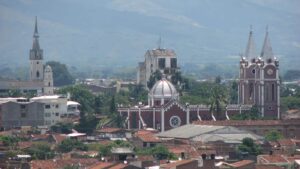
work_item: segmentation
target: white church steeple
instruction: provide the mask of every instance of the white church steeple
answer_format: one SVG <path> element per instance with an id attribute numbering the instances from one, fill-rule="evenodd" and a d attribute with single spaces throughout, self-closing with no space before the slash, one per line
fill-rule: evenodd
<path id="1" fill-rule="evenodd" d="M 43 66 L 43 51 L 44 50 L 40 49 L 39 41 L 39 38 L 37 22 L 37 17 L 35 20 L 35 27 L 33 37 L 33 43 L 32 48 L 30 51 L 30 80 L 43 80 L 43 73 L 44 75 Z"/>

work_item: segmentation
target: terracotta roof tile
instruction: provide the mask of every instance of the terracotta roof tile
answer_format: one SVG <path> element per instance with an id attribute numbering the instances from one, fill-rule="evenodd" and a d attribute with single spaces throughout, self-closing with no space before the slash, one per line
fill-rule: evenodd
<path id="1" fill-rule="evenodd" d="M 285 169 L 283 167 L 272 165 L 257 165 L 256 164 L 255 169 Z"/>
<path id="2" fill-rule="evenodd" d="M 258 126 L 256 125 L 262 126 L 266 126 L 283 125 L 292 125 L 292 124 L 296 125 L 300 125 L 300 119 L 296 119 L 298 120 L 233 120 L 215 121 L 197 121 L 193 122 L 194 124 L 203 125 L 208 125 L 225 126 Z"/>
<path id="3" fill-rule="evenodd" d="M 113 165 L 114 165 L 114 163 L 106 162 L 99 162 L 89 167 L 88 169 L 100 169 L 109 167 Z"/>
<path id="4" fill-rule="evenodd" d="M 155 135 L 151 132 L 146 133 L 142 132 L 139 133 L 138 131 L 136 134 L 136 138 L 137 137 L 143 141 L 144 142 L 154 142 L 158 143 L 156 142 L 162 142 L 155 136 L 153 136 Z"/>
<path id="5" fill-rule="evenodd" d="M 280 146 L 293 146 L 296 144 L 290 139 L 281 139 L 276 141 L 278 142 Z"/>
<path id="6" fill-rule="evenodd" d="M 112 165 L 114 166 L 107 168 L 110 169 L 122 169 L 128 166 L 127 164 L 119 163 L 120 164 Z"/>
<path id="7" fill-rule="evenodd" d="M 259 155 L 258 158 L 261 159 L 264 164 L 271 163 L 287 163 L 289 162 L 287 158 L 285 156 L 281 155 L 274 154 L 272 155 Z"/>
<path id="8" fill-rule="evenodd" d="M 31 169 L 49 169 L 62 168 L 69 165 L 77 165 L 79 164 L 84 167 L 88 167 L 98 162 L 98 160 L 96 159 L 86 158 L 88 159 L 67 159 L 49 160 L 32 160 L 30 163 Z"/>
<path id="9" fill-rule="evenodd" d="M 44 140 L 48 139 L 49 135 L 50 134 L 33 134 L 31 136 L 33 141 L 34 140 Z"/>
<path id="10" fill-rule="evenodd" d="M 53 134 L 53 138 L 54 138 L 57 144 L 60 143 L 68 137 L 64 134 Z"/>
<path id="11" fill-rule="evenodd" d="M 24 141 L 22 142 L 18 142 L 18 147 L 21 149 L 25 149 L 31 147 L 33 144 L 33 142 L 29 141 Z"/>
<path id="12" fill-rule="evenodd" d="M 121 128 L 103 128 L 99 130 L 96 131 L 103 133 L 111 133 L 123 131 L 123 129 Z"/>
<path id="13" fill-rule="evenodd" d="M 229 164 L 230 166 L 237 167 L 241 167 L 246 166 L 250 164 L 253 164 L 255 162 L 251 160 L 241 160 L 243 161 L 239 161 L 234 163 Z"/>
<path id="14" fill-rule="evenodd" d="M 179 161 L 178 161 L 171 163 L 161 165 L 161 168 L 166 169 L 170 169 L 181 165 L 190 163 L 196 160 L 181 160 Z"/>

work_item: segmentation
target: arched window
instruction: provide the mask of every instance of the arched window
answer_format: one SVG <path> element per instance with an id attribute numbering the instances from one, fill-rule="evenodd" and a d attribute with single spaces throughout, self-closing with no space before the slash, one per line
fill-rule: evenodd
<path id="1" fill-rule="evenodd" d="M 269 88 L 268 84 L 266 84 L 265 91 L 265 100 L 268 101 L 269 101 Z"/>
<path id="2" fill-rule="evenodd" d="M 253 83 L 250 83 L 249 88 L 249 98 L 252 99 L 253 97 L 253 89 L 254 91 Z"/>
<path id="3" fill-rule="evenodd" d="M 272 101 L 276 100 L 275 99 L 275 84 L 272 84 Z"/>
<path id="4" fill-rule="evenodd" d="M 49 88 L 51 85 L 51 83 L 49 81 L 48 84 Z"/>
<path id="5" fill-rule="evenodd" d="M 36 77 L 39 78 L 40 74 L 38 70 L 36 73 Z"/>

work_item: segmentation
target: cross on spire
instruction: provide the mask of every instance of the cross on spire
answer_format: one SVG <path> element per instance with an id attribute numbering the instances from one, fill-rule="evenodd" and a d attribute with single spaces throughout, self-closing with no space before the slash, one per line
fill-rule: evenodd
<path id="1" fill-rule="evenodd" d="M 273 58 L 274 58 L 274 57 L 270 41 L 269 37 L 268 24 L 266 27 L 266 33 L 263 46 L 261 53 L 261 57 L 266 59 Z"/>
<path id="2" fill-rule="evenodd" d="M 256 54 L 254 41 L 252 27 L 252 25 L 250 25 L 250 31 L 247 45 L 245 53 L 245 57 L 248 59 L 251 59 L 256 57 Z"/>
<path id="3" fill-rule="evenodd" d="M 34 35 L 32 35 L 36 38 L 38 38 L 39 37 L 38 32 L 37 19 L 37 15 L 35 18 L 35 22 Z"/>

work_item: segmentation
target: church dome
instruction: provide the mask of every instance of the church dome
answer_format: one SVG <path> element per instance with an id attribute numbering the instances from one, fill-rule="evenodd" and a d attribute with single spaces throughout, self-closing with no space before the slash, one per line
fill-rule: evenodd
<path id="1" fill-rule="evenodd" d="M 157 81 L 150 91 L 149 96 L 153 98 L 154 99 L 176 99 L 178 98 L 178 94 L 176 89 L 172 83 L 164 78 L 161 80 Z"/>

